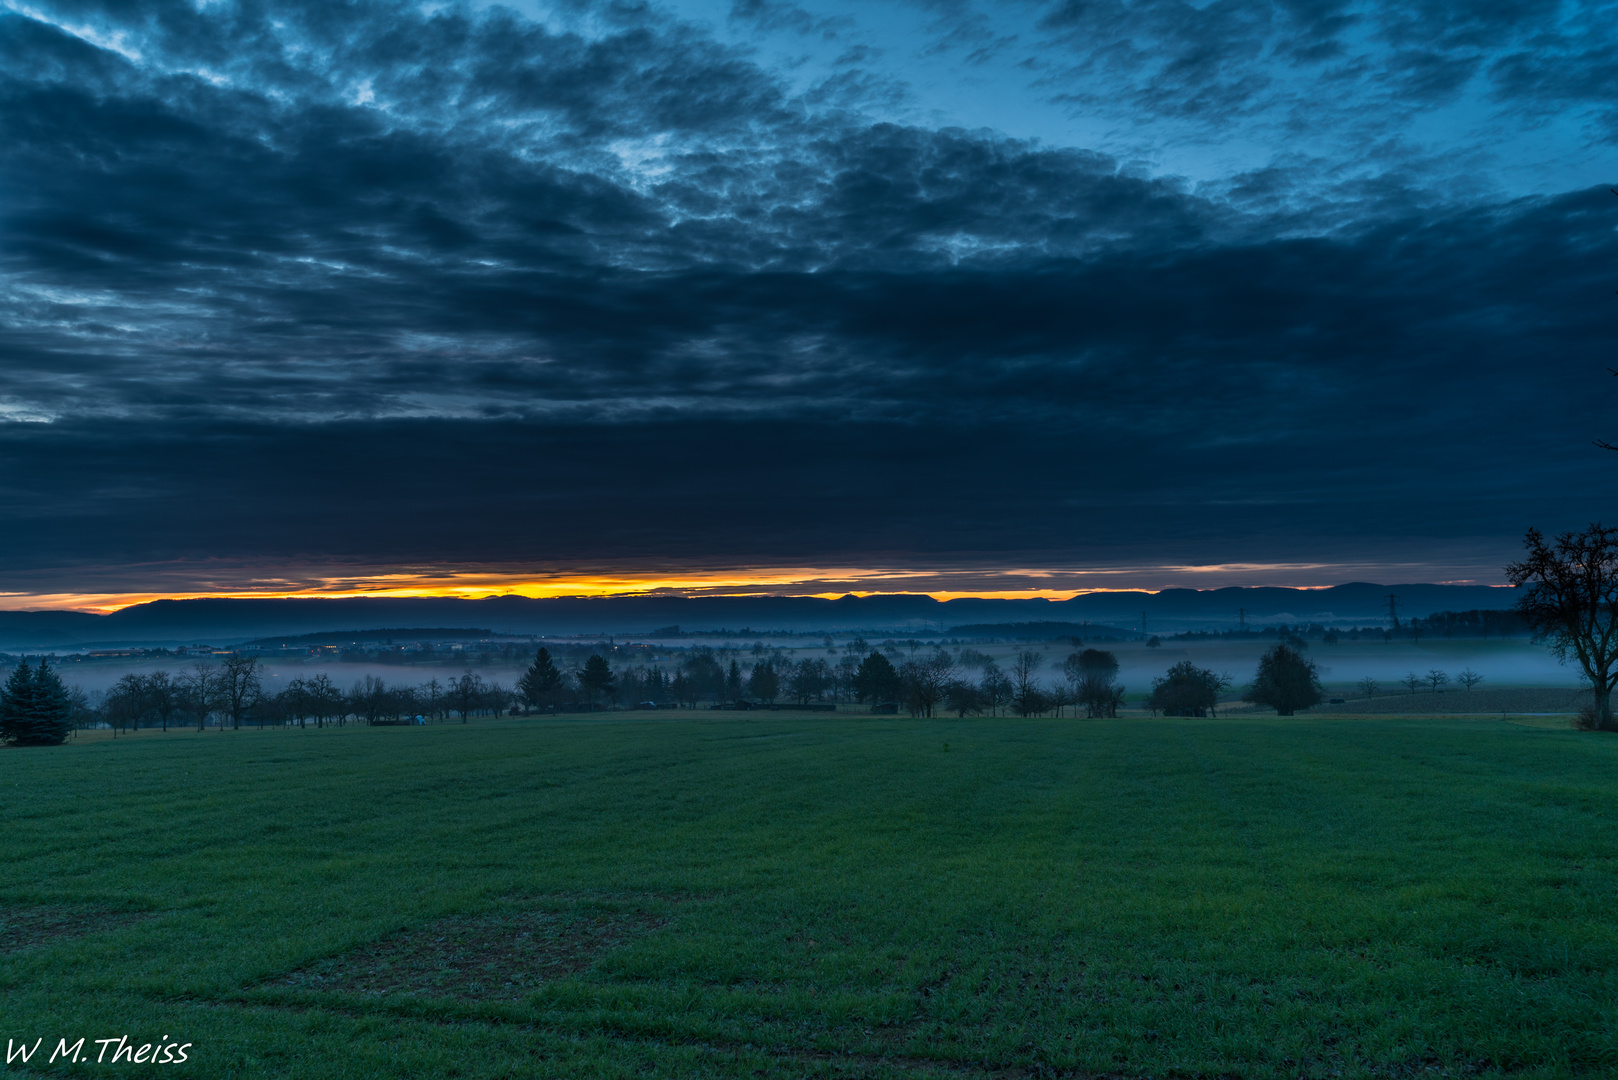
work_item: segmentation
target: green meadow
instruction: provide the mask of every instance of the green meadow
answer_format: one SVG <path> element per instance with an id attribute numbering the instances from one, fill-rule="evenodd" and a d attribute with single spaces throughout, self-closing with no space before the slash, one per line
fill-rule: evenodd
<path id="1" fill-rule="evenodd" d="M 61 748 L 0 751 L 0 1041 L 41 1048 L 0 1075 L 147 1074 L 219 1077 L 1543 1077 L 1618 1074 L 1618 739 L 1498 719 L 1361 717 L 1081 720 L 929 720 L 837 714 L 686 713 L 505 720 L 430 726 L 84 736 Z M 185 1064 L 110 1063 L 118 1050 L 185 1045 Z M 84 1037 L 77 1065 L 49 1054 Z"/>

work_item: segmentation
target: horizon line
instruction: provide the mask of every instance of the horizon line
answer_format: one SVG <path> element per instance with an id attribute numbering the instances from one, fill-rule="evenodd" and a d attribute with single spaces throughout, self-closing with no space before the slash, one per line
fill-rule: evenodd
<path id="1" fill-rule="evenodd" d="M 1285 589 L 1301 592 L 1317 592 L 1359 583 L 1386 589 L 1426 584 L 1447 587 L 1476 587 L 1509 590 L 1511 586 L 1485 584 L 1474 580 L 1382 583 L 1359 579 L 1328 584 L 1262 584 L 1218 585 L 1206 589 L 1174 584 L 1155 588 L 1086 587 L 1065 589 L 971 590 L 857 590 L 788 592 L 716 587 L 691 589 L 665 588 L 583 591 L 569 591 L 494 589 L 486 587 L 401 587 L 368 589 L 230 590 L 166 593 L 8 594 L 21 600 L 26 595 L 28 606 L 0 606 L 0 614 L 63 612 L 104 615 L 152 603 L 200 600 L 344 600 L 367 599 L 423 600 L 438 599 L 477 601 L 512 598 L 535 600 L 723 599 L 769 598 L 831 600 L 890 596 L 926 597 L 943 604 L 956 599 L 1069 601 L 1087 595 L 1133 593 L 1154 596 L 1173 590 L 1212 592 L 1227 589 Z"/>

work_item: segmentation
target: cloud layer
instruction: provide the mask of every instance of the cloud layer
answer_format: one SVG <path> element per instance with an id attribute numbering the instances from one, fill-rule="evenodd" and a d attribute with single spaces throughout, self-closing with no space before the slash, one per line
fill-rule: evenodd
<path id="1" fill-rule="evenodd" d="M 1150 175 L 1096 151 L 877 118 L 891 89 L 851 72 L 799 89 L 746 50 L 638 4 L 560 5 L 543 22 L 502 9 L 371 4 L 58 4 L 0 14 L 0 493 L 9 508 L 0 561 L 16 581 L 69 587 L 76 567 L 209 559 L 461 563 L 669 560 L 802 565 L 1292 561 L 1386 552 L 1508 550 L 1521 529 L 1604 515 L 1612 468 L 1588 440 L 1618 435 L 1608 417 L 1618 199 L 1600 189 L 1473 202 L 1399 176 L 1314 198 L 1282 169 L 1201 185 Z M 1041 54 L 1117 82 L 1116 106 L 1144 117 L 1241 114 L 1299 70 L 1328 70 L 1405 102 L 1442 98 L 1463 53 L 1502 100 L 1592 103 L 1607 84 L 1593 16 L 1536 39 L 1530 6 L 1464 19 L 1407 7 L 1368 22 L 1345 8 L 1068 4 L 1042 10 Z M 1367 72 L 1348 44 L 1373 39 L 1400 63 Z M 1270 85 L 1231 75 L 1253 53 L 1278 56 Z M 1138 55 L 1092 47 L 1137 27 Z M 973 11 L 944 7 L 937 17 L 967 35 Z M 754 3 L 741 16 L 791 21 L 793 11 Z"/>

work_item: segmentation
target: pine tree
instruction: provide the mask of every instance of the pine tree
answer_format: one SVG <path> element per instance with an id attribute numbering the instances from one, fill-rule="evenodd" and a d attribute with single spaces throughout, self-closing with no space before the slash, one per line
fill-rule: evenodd
<path id="1" fill-rule="evenodd" d="M 779 676 L 772 662 L 764 659 L 753 666 L 747 684 L 748 690 L 752 697 L 763 702 L 773 703 L 778 695 L 780 688 Z"/>
<path id="2" fill-rule="evenodd" d="M 561 686 L 562 678 L 547 649 L 542 647 L 538 651 L 536 659 L 517 684 L 518 692 L 528 704 L 537 707 L 549 702 Z"/>
<path id="3" fill-rule="evenodd" d="M 605 659 L 598 655 L 590 655 L 579 677 L 581 686 L 585 689 L 591 701 L 595 701 L 597 696 L 609 694 L 613 687 L 614 675 Z"/>
<path id="4" fill-rule="evenodd" d="M 37 669 L 31 669 L 24 660 L 13 673 L 0 693 L 0 737 L 16 745 L 57 745 L 64 742 L 71 730 L 71 699 L 60 679 L 42 658 Z"/>

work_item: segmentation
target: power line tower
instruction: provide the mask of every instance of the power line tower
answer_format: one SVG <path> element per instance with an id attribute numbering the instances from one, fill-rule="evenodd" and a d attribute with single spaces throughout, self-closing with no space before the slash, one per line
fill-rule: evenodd
<path id="1" fill-rule="evenodd" d="M 1397 613 L 1397 598 L 1396 594 L 1389 593 L 1387 597 L 1389 615 L 1393 629 L 1400 629 L 1400 624 Z"/>

